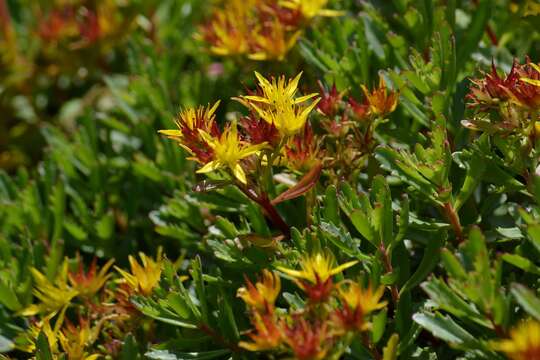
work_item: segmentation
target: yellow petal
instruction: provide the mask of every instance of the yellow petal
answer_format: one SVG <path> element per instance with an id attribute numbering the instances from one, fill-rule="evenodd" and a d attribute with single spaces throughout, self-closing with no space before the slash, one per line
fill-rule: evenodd
<path id="1" fill-rule="evenodd" d="M 540 66 L 534 63 L 530 63 L 530 64 L 536 71 L 540 73 Z"/>
<path id="2" fill-rule="evenodd" d="M 306 95 L 295 99 L 294 102 L 295 104 L 299 104 L 308 100 L 319 95 L 318 93 L 311 93 L 313 94 Z"/>
<path id="3" fill-rule="evenodd" d="M 195 172 L 200 173 L 206 173 L 214 171 L 220 167 L 220 163 L 217 161 L 211 161 Z"/>
<path id="4" fill-rule="evenodd" d="M 216 139 L 214 139 L 211 135 L 204 131 L 200 129 L 199 130 L 199 134 L 208 145 L 209 146 L 213 149 L 216 147 Z"/>
<path id="5" fill-rule="evenodd" d="M 284 267 L 278 266 L 277 269 L 282 272 L 293 277 L 298 278 L 306 278 L 305 272 L 297 270 L 289 269 Z"/>
<path id="6" fill-rule="evenodd" d="M 244 184 L 248 183 L 247 182 L 246 174 L 240 164 L 236 164 L 236 165 L 232 170 L 234 175 L 238 180 Z"/>
<path id="7" fill-rule="evenodd" d="M 256 71 L 255 70 L 255 75 L 259 82 L 260 86 L 264 88 L 268 88 L 272 86 L 271 85 L 270 82 L 259 73 Z"/>
<path id="8" fill-rule="evenodd" d="M 300 72 L 294 79 L 290 81 L 285 91 L 287 95 L 292 97 L 296 91 L 298 86 L 298 84 L 303 72 Z"/>
<path id="9" fill-rule="evenodd" d="M 333 10 L 327 9 L 323 9 L 318 12 L 319 17 L 320 16 L 327 17 L 336 17 L 345 15 L 346 13 L 345 11 Z"/>
<path id="10" fill-rule="evenodd" d="M 183 135 L 181 131 L 177 130 L 159 130 L 158 133 L 166 136 L 175 137 L 182 137 Z"/>
<path id="11" fill-rule="evenodd" d="M 249 54 L 248 57 L 249 59 L 257 61 L 263 61 L 268 59 L 268 57 L 265 53 L 261 52 L 256 52 L 258 53 Z"/>
<path id="12" fill-rule="evenodd" d="M 357 260 L 353 260 L 355 261 L 351 261 L 338 266 L 330 271 L 330 275 L 334 275 L 339 273 L 350 267 L 354 266 L 355 265 L 360 261 Z"/>
<path id="13" fill-rule="evenodd" d="M 208 117 L 211 117 L 215 112 L 219 106 L 221 102 L 221 100 L 217 100 L 219 101 L 216 101 L 214 105 L 208 110 Z"/>
<path id="14" fill-rule="evenodd" d="M 540 88 L 540 80 L 533 79 L 527 78 L 520 78 L 520 80 L 524 82 L 535 86 L 539 86 Z"/>
<path id="15" fill-rule="evenodd" d="M 266 98 L 258 96 L 244 96 L 241 98 L 253 101 L 260 102 L 268 104 L 270 104 L 270 101 Z"/>

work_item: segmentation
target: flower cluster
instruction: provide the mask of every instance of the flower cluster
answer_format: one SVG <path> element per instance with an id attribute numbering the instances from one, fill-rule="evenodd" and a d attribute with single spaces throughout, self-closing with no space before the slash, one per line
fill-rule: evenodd
<path id="1" fill-rule="evenodd" d="M 85 271 L 81 257 L 77 256 L 74 266 L 70 266 L 71 261 L 67 259 L 62 263 L 57 275 L 51 282 L 44 274 L 35 268 L 31 269 L 34 280 L 34 295 L 38 302 L 27 307 L 20 311 L 20 315 L 30 317 L 32 325 L 17 338 L 16 345 L 19 350 L 30 353 L 35 353 L 39 334 L 44 334 L 53 356 L 64 354 L 70 359 L 80 359 L 91 360 L 99 358 L 103 349 L 98 349 L 93 345 L 98 342 L 107 348 L 107 352 L 113 355 L 119 350 L 117 346 L 126 334 L 133 331 L 141 315 L 130 301 L 131 296 L 150 296 L 160 280 L 163 263 L 163 259 L 159 251 L 155 260 L 141 253 L 141 265 L 134 257 L 129 257 L 131 272 L 115 267 L 118 272 L 116 276 L 110 270 L 115 260 L 110 260 L 99 268 L 95 258 Z"/>
<path id="2" fill-rule="evenodd" d="M 239 346 L 250 351 L 282 350 L 292 353 L 298 359 L 325 359 L 338 342 L 346 342 L 351 340 L 346 335 L 352 333 L 359 333 L 370 329 L 369 316 L 375 311 L 384 308 L 387 302 L 381 302 L 384 290 L 383 286 L 375 290 L 370 287 L 365 289 L 359 284 L 348 279 L 335 284 L 332 277 L 355 265 L 358 261 L 352 261 L 336 266 L 334 256 L 328 252 L 317 252 L 300 259 L 300 270 L 283 267 L 278 267 L 279 271 L 292 278 L 297 285 L 308 296 L 305 308 L 292 310 L 276 309 L 275 303 L 281 289 L 280 277 L 275 273 L 264 269 L 262 279 L 254 285 L 250 280 L 246 279 L 246 286 L 239 289 L 238 294 L 249 308 L 253 330 L 247 334 L 251 341 L 241 341 Z"/>
<path id="3" fill-rule="evenodd" d="M 491 73 L 486 73 L 482 79 L 473 79 L 468 97 L 470 101 L 469 105 L 475 112 L 474 118 L 463 122 L 464 126 L 476 130 L 492 133 L 499 133 L 504 135 L 521 134 L 528 136 L 535 131 L 535 125 L 539 118 L 538 112 L 540 108 L 540 67 L 528 58 L 524 65 L 515 60 L 509 73 L 501 76 L 493 64 Z"/>
<path id="4" fill-rule="evenodd" d="M 196 109 L 187 109 L 181 112 L 176 121 L 178 130 L 160 130 L 160 133 L 174 140 L 191 155 L 191 159 L 203 165 L 197 173 L 206 173 L 222 169 L 229 173 L 235 179 L 244 185 L 255 182 L 258 176 L 248 178 L 247 174 L 256 175 L 254 171 L 263 165 L 270 166 L 274 164 L 273 160 L 285 155 L 285 159 L 295 141 L 295 136 L 305 131 L 308 117 L 320 99 L 313 100 L 318 94 L 313 94 L 297 97 L 298 85 L 301 74 L 288 81 L 283 77 L 269 80 L 256 73 L 259 84 L 257 92 L 236 99 L 250 110 L 250 114 L 226 124 L 222 131 L 217 125 L 215 115 L 219 102 L 210 107 Z M 304 156 L 310 156 L 305 152 L 316 152 L 314 147 L 305 147 L 297 150 Z M 309 105 L 304 104 L 313 99 Z"/>
<path id="5" fill-rule="evenodd" d="M 374 133 L 378 125 L 386 121 L 388 115 L 396 109 L 398 102 L 398 93 L 387 88 L 384 78 L 380 78 L 378 87 L 369 90 L 365 85 L 361 87 L 365 98 L 358 102 L 350 96 L 345 102 L 343 92 L 338 92 L 335 86 L 329 92 L 321 85 L 321 94 L 313 93 L 302 95 L 297 93 L 302 72 L 290 80 L 283 76 L 268 79 L 255 71 L 258 87 L 234 99 L 247 108 L 247 115 L 236 116 L 221 128 L 217 125 L 216 115 L 220 102 L 204 107 L 183 109 L 178 115 L 176 121 L 177 129 L 158 131 L 176 142 L 201 166 L 196 173 L 221 172 L 249 198 L 260 205 L 264 213 L 284 235 L 288 236 L 288 227 L 274 207 L 277 203 L 307 194 L 317 182 L 323 169 L 328 170 L 332 179 L 343 178 L 364 167 L 368 156 L 375 147 Z M 292 183 L 290 189 L 271 200 L 268 195 L 268 186 L 274 179 L 275 171 L 281 171 L 287 184 Z M 290 178 L 299 174 L 304 176 L 297 180 Z"/>
<path id="6" fill-rule="evenodd" d="M 130 20 L 124 19 L 118 13 L 118 4 L 114 1 L 110 0 L 98 1 L 94 7 L 89 1 L 66 2 L 57 2 L 53 8 L 44 15 L 37 28 L 37 35 L 42 39 L 45 44 L 55 45 L 59 43 L 66 43 L 72 49 L 76 49 L 86 47 L 91 45 L 102 39 L 108 38 L 119 35 L 125 30 L 125 27 Z"/>
<path id="7" fill-rule="evenodd" d="M 335 178 L 349 178 L 353 171 L 363 168 L 366 163 L 366 156 L 371 154 L 377 143 L 374 137 L 375 130 L 381 124 L 387 121 L 387 117 L 396 110 L 399 99 L 399 93 L 388 88 L 382 74 L 379 78 L 378 86 L 371 89 L 364 85 L 360 86 L 364 97 L 360 101 L 352 96 L 345 97 L 345 92 L 338 92 L 334 84 L 331 89 L 326 89 L 320 82 L 321 100 L 318 105 L 318 111 L 324 116 L 320 122 L 326 133 L 325 141 L 323 145 L 327 152 L 333 154 L 332 161 L 332 169 L 336 174 Z"/>
<path id="8" fill-rule="evenodd" d="M 230 0 L 222 3 L 220 7 L 215 9 L 210 19 L 201 29 L 200 34 L 202 39 L 209 44 L 211 53 L 222 56 L 246 56 L 253 60 L 283 60 L 285 56 L 295 44 L 304 26 L 316 16 L 336 16 L 341 13 L 325 8 L 329 0 L 288 0 L 284 1 L 268 0 Z"/>
<path id="9" fill-rule="evenodd" d="M 343 92 L 338 92 L 334 86 L 329 92 L 321 85 L 321 96 L 315 93 L 297 97 L 300 74 L 289 80 L 284 77 L 267 79 L 257 72 L 258 88 L 250 94 L 234 98 L 248 109 L 249 114 L 236 121 L 227 123 L 222 132 L 217 125 L 215 115 L 219 102 L 205 108 L 187 109 L 180 112 L 176 120 L 177 130 L 160 130 L 159 132 L 174 140 L 191 155 L 191 159 L 202 165 L 198 172 L 205 173 L 223 169 L 244 185 L 254 182 L 260 176 L 254 172 L 262 167 L 254 164 L 253 158 L 258 159 L 258 164 L 270 167 L 275 164 L 281 164 L 294 171 L 304 172 L 318 164 L 327 154 L 335 164 L 343 161 L 348 169 L 359 168 L 364 155 L 370 153 L 375 145 L 373 134 L 378 124 L 384 122 L 387 116 L 395 110 L 398 102 L 398 92 L 388 89 L 382 76 L 377 87 L 371 90 L 362 85 L 364 100 L 358 102 L 352 96 L 345 101 Z M 323 116 L 320 122 L 323 132 L 316 133 L 308 120 L 315 108 Z"/>

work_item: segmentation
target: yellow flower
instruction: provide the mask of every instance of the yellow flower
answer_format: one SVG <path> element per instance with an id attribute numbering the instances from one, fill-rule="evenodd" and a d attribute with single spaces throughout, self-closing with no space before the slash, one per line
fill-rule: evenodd
<path id="1" fill-rule="evenodd" d="M 33 304 L 22 310 L 21 315 L 26 316 L 32 316 L 40 313 L 44 313 L 48 314 L 56 312 L 63 308 L 68 306 L 73 298 L 78 295 L 78 291 L 70 287 L 67 282 L 68 272 L 68 265 L 67 261 L 64 261 L 54 282 L 50 282 L 45 275 L 33 267 L 31 271 L 35 284 L 33 291 L 34 296 L 39 300 L 39 304 Z"/>
<path id="2" fill-rule="evenodd" d="M 77 327 L 72 324 L 68 323 L 66 327 L 59 334 L 59 339 L 63 350 L 66 354 L 68 359 L 93 360 L 99 358 L 98 354 L 89 355 L 85 350 L 86 348 L 94 343 L 99 335 L 100 327 L 98 326 L 92 329 L 88 320 L 80 319 L 80 323 Z"/>
<path id="3" fill-rule="evenodd" d="M 205 107 L 201 106 L 197 108 L 188 108 L 180 111 L 175 122 L 179 130 L 159 130 L 158 132 L 179 141 L 183 139 L 186 131 L 192 131 L 196 132 L 200 129 L 205 131 L 210 132 L 215 123 L 215 113 L 221 101 L 217 101 L 214 105 Z"/>
<path id="4" fill-rule="evenodd" d="M 249 351 L 262 351 L 274 349 L 280 345 L 282 340 L 282 333 L 273 316 L 269 314 L 262 315 L 256 312 L 255 312 L 251 320 L 255 330 L 247 335 L 252 339 L 252 342 L 247 342 L 243 341 L 239 342 L 238 346 Z"/>
<path id="5" fill-rule="evenodd" d="M 256 31 L 253 36 L 255 51 L 248 56 L 248 58 L 259 61 L 268 60 L 275 60 L 282 61 L 290 50 L 296 43 L 302 31 L 297 31 L 291 34 L 287 30 L 284 25 L 276 19 L 272 22 L 269 22 L 263 31 Z"/>
<path id="6" fill-rule="evenodd" d="M 261 118 L 270 124 L 274 125 L 283 137 L 291 136 L 301 131 L 305 126 L 308 116 L 321 98 L 318 98 L 305 108 L 298 105 L 318 95 L 314 93 L 296 98 L 295 95 L 298 89 L 298 84 L 302 73 L 298 74 L 295 78 L 286 82 L 284 75 L 270 82 L 259 73 L 255 72 L 260 87 L 263 93 L 262 96 L 254 95 L 242 97 L 257 113 Z"/>
<path id="7" fill-rule="evenodd" d="M 199 131 L 201 130 L 214 136 L 219 136 L 219 130 L 215 121 L 215 113 L 221 101 L 218 101 L 212 106 L 185 109 L 179 113 L 175 121 L 178 128 L 177 130 L 159 130 L 158 132 L 174 140 L 192 156 L 190 159 L 202 163 L 209 162 L 212 156 L 212 151 L 202 137 Z"/>
<path id="8" fill-rule="evenodd" d="M 350 309 L 360 309 L 363 316 L 365 316 L 374 311 L 382 308 L 386 306 L 387 301 L 379 302 L 384 293 L 384 287 L 382 286 L 374 290 L 370 285 L 366 290 L 358 284 L 349 280 L 343 280 L 337 287 L 337 289 L 341 299 L 348 305 Z"/>
<path id="9" fill-rule="evenodd" d="M 282 267 L 276 267 L 282 272 L 296 278 L 295 282 L 302 290 L 306 292 L 311 302 L 317 303 L 326 301 L 332 292 L 333 286 L 332 276 L 333 276 L 358 263 L 358 261 L 351 261 L 335 267 L 335 259 L 331 252 L 319 252 L 314 254 L 303 257 L 300 262 L 301 270 L 295 270 Z"/>
<path id="10" fill-rule="evenodd" d="M 512 360 L 527 360 L 540 359 L 540 322 L 530 319 L 523 322 L 515 328 L 511 330 L 509 339 L 502 340 L 492 343 L 493 349 L 504 353 Z"/>
<path id="11" fill-rule="evenodd" d="M 155 261 L 141 252 L 139 254 L 142 264 L 139 264 L 135 258 L 130 255 L 128 259 L 129 259 L 131 270 L 131 274 L 115 266 L 115 268 L 122 276 L 128 285 L 130 289 L 137 293 L 147 296 L 151 294 L 154 288 L 158 283 L 161 277 L 163 259 L 161 253 L 162 249 L 160 247 Z"/>
<path id="12" fill-rule="evenodd" d="M 86 273 L 84 270 L 82 260 L 78 256 L 79 267 L 77 272 L 68 272 L 68 279 L 71 285 L 81 296 L 88 297 L 95 295 L 100 290 L 111 275 L 107 273 L 114 262 L 114 259 L 110 259 L 102 268 L 97 271 L 97 260 L 95 257 Z"/>
<path id="13" fill-rule="evenodd" d="M 272 313 L 273 311 L 275 301 L 279 294 L 281 289 L 281 285 L 279 276 L 272 272 L 267 270 L 263 270 L 262 280 L 258 282 L 254 285 L 249 279 L 246 279 L 247 287 L 242 287 L 238 289 L 237 296 L 243 299 L 244 302 L 249 306 L 259 311 Z"/>
<path id="14" fill-rule="evenodd" d="M 328 3 L 328 0 L 283 0 L 278 3 L 282 6 L 294 10 L 299 10 L 304 18 L 310 19 L 316 16 L 330 16 L 330 17 L 343 15 L 343 12 L 329 9 L 325 9 L 325 7 Z"/>
<path id="15" fill-rule="evenodd" d="M 398 101 L 398 93 L 394 91 L 388 91 L 386 85 L 384 78 L 381 75 L 379 78 L 379 86 L 370 93 L 366 86 L 362 85 L 362 89 L 366 97 L 370 107 L 371 112 L 376 115 L 383 116 L 392 112 L 396 109 Z"/>
<path id="16" fill-rule="evenodd" d="M 17 343 L 16 347 L 20 350 L 29 353 L 34 353 L 36 350 L 36 342 L 39 335 L 42 332 L 46 338 L 52 354 L 58 353 L 58 345 L 60 329 L 64 321 L 65 313 L 66 308 L 62 308 L 53 328 L 50 322 L 53 317 L 58 314 L 54 312 L 46 316 L 40 321 L 33 324 L 23 333 L 18 336 L 16 343 Z"/>
<path id="17" fill-rule="evenodd" d="M 256 1 L 252 0 L 227 0 L 222 8 L 216 8 L 210 21 L 202 27 L 200 37 L 210 44 L 210 50 L 213 54 L 221 56 L 228 56 L 246 54 L 249 50 L 249 37 L 251 33 L 249 23 L 254 21 L 254 16 L 253 12 Z"/>
<path id="18" fill-rule="evenodd" d="M 335 257 L 329 252 L 319 252 L 314 254 L 306 256 L 300 261 L 301 270 L 295 270 L 282 267 L 276 267 L 282 272 L 295 278 L 307 280 L 312 283 L 324 282 L 331 277 L 358 263 L 358 260 L 351 261 L 335 267 Z"/>
<path id="19" fill-rule="evenodd" d="M 208 163 L 196 172 L 199 173 L 207 173 L 222 168 L 229 168 L 233 175 L 241 182 L 245 184 L 247 183 L 246 175 L 240 163 L 241 160 L 257 153 L 268 145 L 265 143 L 252 145 L 240 139 L 236 122 L 232 122 L 227 126 L 219 137 L 214 137 L 210 134 L 201 130 L 200 134 L 213 151 L 213 160 Z"/>

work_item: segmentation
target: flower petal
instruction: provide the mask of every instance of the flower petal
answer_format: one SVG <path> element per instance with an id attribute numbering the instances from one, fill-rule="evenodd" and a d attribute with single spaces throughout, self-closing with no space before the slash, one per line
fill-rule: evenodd
<path id="1" fill-rule="evenodd" d="M 221 164 L 218 162 L 220 161 L 211 161 L 195 172 L 200 173 L 206 173 L 211 172 L 221 167 Z"/>
<path id="2" fill-rule="evenodd" d="M 234 175 L 238 180 L 244 184 L 247 184 L 247 180 L 246 175 L 242 167 L 238 162 L 236 165 L 232 170 Z"/>

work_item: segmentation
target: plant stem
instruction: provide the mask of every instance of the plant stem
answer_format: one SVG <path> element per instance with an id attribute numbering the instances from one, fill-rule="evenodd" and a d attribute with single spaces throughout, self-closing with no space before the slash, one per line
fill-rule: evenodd
<path id="1" fill-rule="evenodd" d="M 450 202 L 446 202 L 443 208 L 445 215 L 450 223 L 453 229 L 455 234 L 458 241 L 458 242 L 462 242 L 464 240 L 462 228 L 459 217 L 453 206 Z"/>
<path id="2" fill-rule="evenodd" d="M 259 197 L 259 202 L 258 202 L 263 209 L 265 213 L 270 219 L 274 224 L 280 230 L 284 236 L 288 239 L 290 238 L 290 228 L 288 224 L 284 220 L 278 212 L 276 208 L 272 205 L 268 197 L 265 192 L 263 195 Z"/>
<path id="3" fill-rule="evenodd" d="M 2 32 L 7 33 L 7 29 L 11 24 L 11 19 L 8 6 L 7 5 L 6 0 L 0 0 L 0 28 Z"/>
<path id="4" fill-rule="evenodd" d="M 272 204 L 266 193 L 258 194 L 243 184 L 237 183 L 238 188 L 249 198 L 258 204 L 262 209 L 266 217 L 270 219 L 273 224 L 281 231 L 284 236 L 288 239 L 290 238 L 290 226 L 286 223 L 277 210 Z"/>
<path id="5" fill-rule="evenodd" d="M 383 358 L 377 349 L 370 340 L 369 337 L 368 333 L 364 332 L 361 336 L 362 336 L 362 341 L 364 346 L 370 351 L 372 355 L 375 360 L 379 360 Z"/>
<path id="6" fill-rule="evenodd" d="M 393 272 L 393 268 L 390 257 L 387 250 L 382 243 L 380 247 L 380 252 L 381 252 L 385 269 L 387 273 L 391 273 Z M 396 309 L 398 304 L 399 298 L 399 291 L 396 285 L 393 285 L 389 288 L 391 288 L 391 293 L 394 306 Z"/>

